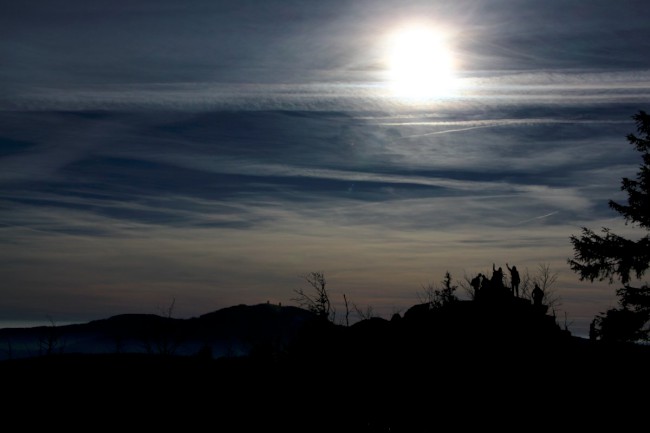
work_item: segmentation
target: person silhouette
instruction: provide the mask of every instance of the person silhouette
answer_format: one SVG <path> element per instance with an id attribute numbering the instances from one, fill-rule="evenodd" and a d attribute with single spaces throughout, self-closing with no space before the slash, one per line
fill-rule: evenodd
<path id="1" fill-rule="evenodd" d="M 595 340 L 597 339 L 596 320 L 597 319 L 593 319 L 590 324 L 589 329 L 589 339 L 591 340 Z"/>
<path id="2" fill-rule="evenodd" d="M 483 277 L 482 273 L 479 273 L 478 275 L 471 280 L 470 284 L 474 291 L 474 299 L 477 299 L 479 296 L 481 285 L 481 278 Z"/>
<path id="3" fill-rule="evenodd" d="M 534 288 L 531 294 L 533 300 L 533 304 L 536 306 L 541 306 L 544 295 L 544 294 L 543 290 L 539 287 L 537 283 L 535 283 Z"/>
<path id="4" fill-rule="evenodd" d="M 520 276 L 516 266 L 511 267 L 513 268 L 509 267 L 508 263 L 506 263 L 506 266 L 510 273 L 511 277 L 512 294 L 516 297 L 519 297 L 519 292 Z"/>
<path id="5" fill-rule="evenodd" d="M 480 289 L 481 299 L 486 299 L 490 297 L 492 293 L 491 287 L 490 284 L 490 279 L 486 276 L 488 275 L 481 274 L 481 280 Z"/>
<path id="6" fill-rule="evenodd" d="M 494 262 L 493 265 L 493 274 L 491 280 L 491 286 L 497 288 L 503 288 L 503 271 L 501 267 L 500 266 L 497 270 L 496 268 Z"/>

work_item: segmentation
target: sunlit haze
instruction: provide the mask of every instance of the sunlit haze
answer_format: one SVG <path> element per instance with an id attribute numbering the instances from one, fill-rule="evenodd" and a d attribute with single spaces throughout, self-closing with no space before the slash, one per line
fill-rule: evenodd
<path id="1" fill-rule="evenodd" d="M 431 27 L 423 25 L 405 25 L 390 35 L 388 46 L 388 75 L 390 90 L 394 96 L 410 99 L 421 100 L 452 95 L 457 85 L 453 55 L 447 45 L 445 35 Z"/>

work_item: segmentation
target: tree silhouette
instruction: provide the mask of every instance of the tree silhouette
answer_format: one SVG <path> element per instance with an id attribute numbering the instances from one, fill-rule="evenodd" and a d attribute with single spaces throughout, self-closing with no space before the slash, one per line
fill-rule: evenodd
<path id="1" fill-rule="evenodd" d="M 555 271 L 551 271 L 550 265 L 546 263 L 540 263 L 538 265 L 536 274 L 532 278 L 532 285 L 537 284 L 542 290 L 544 295 L 542 299 L 542 303 L 548 306 L 551 311 L 555 312 L 562 304 L 561 298 L 557 293 L 554 287 L 559 274 Z"/>
<path id="2" fill-rule="evenodd" d="M 431 308 L 436 309 L 448 304 L 458 301 L 458 298 L 455 293 L 458 286 L 453 284 L 449 271 L 447 271 L 443 280 L 442 281 L 442 287 L 439 288 L 435 285 L 430 283 L 422 287 L 422 292 L 418 294 L 421 303 L 428 303 Z"/>
<path id="3" fill-rule="evenodd" d="M 334 313 L 326 286 L 326 280 L 323 272 L 311 272 L 304 277 L 307 282 L 311 287 L 313 294 L 301 288 L 294 290 L 297 296 L 291 299 L 296 302 L 302 307 L 314 313 L 319 317 L 326 320 L 331 320 Z"/>
<path id="4" fill-rule="evenodd" d="M 160 316 L 154 320 L 146 331 L 143 340 L 143 345 L 146 352 L 150 354 L 157 354 L 167 356 L 171 356 L 175 355 L 177 351 L 183 343 L 183 338 L 182 334 L 178 328 L 179 324 L 173 317 L 175 305 L 175 298 L 172 298 L 170 305 L 165 308 L 160 308 Z"/>
<path id="5" fill-rule="evenodd" d="M 58 330 L 54 319 L 48 316 L 48 319 L 51 325 L 49 326 L 45 326 L 43 334 L 39 337 L 39 354 L 47 356 L 57 353 L 62 353 L 65 345 Z"/>
<path id="6" fill-rule="evenodd" d="M 650 266 L 650 116 L 643 110 L 632 116 L 636 124 L 638 135 L 630 134 L 626 138 L 642 155 L 643 162 L 635 179 L 622 178 L 621 190 L 628 194 L 627 204 L 622 204 L 609 200 L 609 206 L 624 217 L 625 223 L 646 230 L 646 235 L 636 241 L 616 235 L 607 228 L 602 228 L 602 236 L 583 226 L 581 236 L 572 235 L 570 239 L 574 250 L 574 258 L 568 260 L 571 269 L 579 275 L 581 280 L 608 280 L 610 284 L 619 279 L 624 287 L 617 290 L 620 308 L 611 310 L 597 317 L 596 324 L 598 328 L 596 332 L 602 340 L 630 341 L 647 340 L 649 330 L 643 328 L 650 318 L 650 288 L 645 284 L 640 288 L 635 288 L 629 285 L 631 278 L 641 279 Z"/>

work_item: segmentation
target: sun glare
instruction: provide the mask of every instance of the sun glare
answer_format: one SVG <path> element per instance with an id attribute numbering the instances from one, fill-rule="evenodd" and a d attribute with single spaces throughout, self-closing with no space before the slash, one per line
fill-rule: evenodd
<path id="1" fill-rule="evenodd" d="M 451 94 L 455 86 L 454 67 L 452 55 L 445 43 L 444 36 L 430 28 L 424 27 L 409 27 L 400 30 L 391 36 L 388 57 L 388 79 L 390 83 L 391 91 L 395 96 L 412 99 L 426 99 L 447 96 Z"/>

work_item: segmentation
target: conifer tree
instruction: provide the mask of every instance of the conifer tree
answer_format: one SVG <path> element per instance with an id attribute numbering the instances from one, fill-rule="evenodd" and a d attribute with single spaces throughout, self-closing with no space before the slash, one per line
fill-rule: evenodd
<path id="1" fill-rule="evenodd" d="M 645 235 L 636 240 L 629 239 L 615 234 L 608 228 L 602 228 L 601 235 L 583 226 L 581 236 L 572 235 L 570 239 L 574 250 L 574 257 L 568 260 L 571 269 L 579 275 L 581 280 L 608 280 L 610 284 L 618 279 L 624 286 L 616 291 L 620 306 L 600 314 L 594 320 L 597 334 L 601 340 L 628 341 L 648 340 L 649 333 L 648 324 L 650 317 L 650 289 L 645 282 L 640 288 L 629 285 L 633 279 L 640 281 L 650 267 L 650 115 L 641 110 L 633 116 L 637 129 L 637 134 L 628 134 L 627 139 L 641 154 L 643 160 L 635 179 L 622 178 L 621 188 L 628 196 L 626 205 L 609 200 L 609 207 L 622 215 L 626 223 L 645 231 Z"/>

